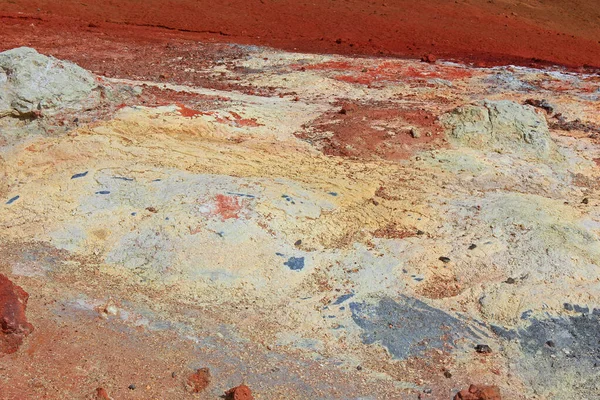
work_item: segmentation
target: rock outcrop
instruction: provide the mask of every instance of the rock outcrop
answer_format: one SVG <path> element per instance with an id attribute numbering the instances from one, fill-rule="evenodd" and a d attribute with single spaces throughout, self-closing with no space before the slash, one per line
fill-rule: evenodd
<path id="1" fill-rule="evenodd" d="M 486 100 L 479 104 L 472 104 L 459 107 L 441 117 L 441 122 L 446 127 L 449 138 L 457 145 L 470 147 L 475 149 L 505 153 L 510 153 L 528 158 L 546 160 L 557 157 L 556 147 L 550 136 L 547 123 L 543 116 L 538 115 L 532 106 L 522 105 L 509 100 L 493 101 Z"/>
<path id="2" fill-rule="evenodd" d="M 22 47 L 0 53 L 0 117 L 12 115 L 21 118 L 33 117 L 40 113 L 52 114 L 65 110 L 71 110 L 84 109 L 92 106 L 100 100 L 100 95 L 95 77 L 88 71 L 70 62 L 60 60 L 40 54 L 36 50 L 26 47 Z"/>

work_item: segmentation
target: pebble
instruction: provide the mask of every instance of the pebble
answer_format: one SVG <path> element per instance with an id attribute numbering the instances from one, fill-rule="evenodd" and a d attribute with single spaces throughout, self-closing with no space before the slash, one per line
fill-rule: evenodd
<path id="1" fill-rule="evenodd" d="M 476 352 L 482 354 L 487 354 L 492 353 L 492 349 L 488 345 L 484 344 L 479 344 L 475 346 L 475 348 Z"/>
<path id="2" fill-rule="evenodd" d="M 137 387 L 133 384 L 132 384 L 128 386 L 128 389 L 133 390 L 137 389 L 135 388 Z"/>
<path id="3" fill-rule="evenodd" d="M 444 263 L 449 263 L 451 261 L 450 258 L 444 256 L 440 256 L 442 257 L 438 257 L 440 258 L 438 259 Z"/>

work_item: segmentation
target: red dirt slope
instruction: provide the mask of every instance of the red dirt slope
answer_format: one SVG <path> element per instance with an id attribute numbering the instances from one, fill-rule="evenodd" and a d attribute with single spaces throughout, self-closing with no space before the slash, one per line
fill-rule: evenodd
<path id="1" fill-rule="evenodd" d="M 90 24 L 109 34 L 119 25 L 154 27 L 185 32 L 180 34 L 198 39 L 216 38 L 220 41 L 266 45 L 292 50 L 366 55 L 381 54 L 408 57 L 418 57 L 430 53 L 443 58 L 494 64 L 515 63 L 519 64 L 552 63 L 575 67 L 586 65 L 600 68 L 600 8 L 597 0 L 533 0 L 529 1 L 507 0 L 430 0 L 426 1 L 396 0 L 320 0 L 316 1 L 278 0 L 127 0 L 97 0 L 86 2 L 78 0 L 13 0 L 0 3 L 0 32 L 6 47 L 12 32 L 2 28 L 7 16 L 25 18 L 23 23 L 32 22 L 30 18 L 41 18 L 43 22 L 83 28 Z M 138 35 L 154 37 L 153 29 L 134 30 Z"/>

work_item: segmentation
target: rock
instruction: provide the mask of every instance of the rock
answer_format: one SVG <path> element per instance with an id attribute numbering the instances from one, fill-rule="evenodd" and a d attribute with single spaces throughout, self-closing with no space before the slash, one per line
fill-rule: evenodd
<path id="1" fill-rule="evenodd" d="M 482 354 L 487 354 L 492 353 L 492 348 L 491 350 L 490 346 L 483 344 L 479 344 L 475 346 L 475 348 L 476 352 Z"/>
<path id="2" fill-rule="evenodd" d="M 505 153 L 510 153 L 520 156 L 543 160 L 557 156 L 556 147 L 550 136 L 546 120 L 537 114 L 532 106 L 518 104 L 508 100 L 494 101 L 485 100 L 480 104 L 472 104 L 459 107 L 441 117 L 440 121 L 446 128 L 449 137 L 454 144 L 481 150 Z"/>
<path id="3" fill-rule="evenodd" d="M 551 114 L 554 113 L 554 108 L 548 101 L 544 99 L 540 100 L 534 99 L 527 99 L 524 104 L 530 105 L 539 108 L 543 109 L 547 114 Z"/>
<path id="4" fill-rule="evenodd" d="M 413 128 L 410 129 L 410 133 L 413 138 L 420 138 L 421 136 L 420 131 L 419 133 L 418 129 L 413 127 Z"/>
<path id="5" fill-rule="evenodd" d="M 501 400 L 501 397 L 499 388 L 495 386 L 486 386 L 470 385 L 470 387 L 457 393 L 454 398 L 454 400 Z"/>
<path id="6" fill-rule="evenodd" d="M 42 114 L 52 114 L 60 112 L 66 109 L 75 110 L 87 108 L 97 103 L 100 99 L 99 87 L 93 75 L 77 65 L 40 54 L 36 50 L 26 47 L 20 47 L 0 53 L 0 118 L 8 115 L 34 117 Z"/>
<path id="7" fill-rule="evenodd" d="M 434 55 L 430 53 L 429 54 L 423 55 L 421 59 L 422 62 L 433 63 L 434 63 L 437 61 L 437 57 Z"/>
<path id="8" fill-rule="evenodd" d="M 195 393 L 199 393 L 205 390 L 209 385 L 211 381 L 211 377 L 210 372 L 208 368 L 200 368 L 194 373 L 190 374 L 187 380 L 186 385 L 189 392 Z"/>
<path id="9" fill-rule="evenodd" d="M 253 400 L 254 398 L 252 395 L 251 389 L 243 384 L 228 390 L 225 393 L 225 400 Z"/>
<path id="10" fill-rule="evenodd" d="M 113 400 L 113 398 L 109 396 L 107 391 L 104 388 L 100 387 L 96 389 L 96 393 L 94 399 L 95 400 Z"/>
<path id="11" fill-rule="evenodd" d="M 34 329 L 33 325 L 28 322 L 25 313 L 27 303 L 29 295 L 21 287 L 14 284 L 5 276 L 0 273 L 0 352 L 8 354 L 16 352 L 22 343 L 23 339 L 31 333 Z"/>

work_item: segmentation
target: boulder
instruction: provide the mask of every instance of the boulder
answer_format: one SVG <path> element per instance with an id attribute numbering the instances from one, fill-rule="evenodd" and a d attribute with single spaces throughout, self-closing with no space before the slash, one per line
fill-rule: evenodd
<path id="1" fill-rule="evenodd" d="M 501 153 L 510 153 L 525 157 L 546 160 L 557 156 L 556 147 L 550 136 L 548 126 L 544 117 L 537 114 L 533 106 L 523 105 L 507 100 L 495 101 L 486 100 L 481 103 L 461 106 L 444 115 L 439 119 L 446 128 L 449 138 L 454 144 L 486 151 L 493 151 Z"/>
<path id="2" fill-rule="evenodd" d="M 91 107 L 98 103 L 100 99 L 99 87 L 93 74 L 77 65 L 40 54 L 36 50 L 26 47 L 20 47 L 0 53 L 0 118 L 9 115 L 17 117 L 32 117 L 40 113 L 51 115 L 64 110 L 77 110 Z"/>
<path id="3" fill-rule="evenodd" d="M 27 303 L 29 295 L 21 287 L 16 285 L 5 276 L 0 273 L 0 353 L 4 353 L 8 354 L 16 352 L 21 344 L 24 338 L 32 332 L 34 328 L 27 320 L 25 313 Z"/>

